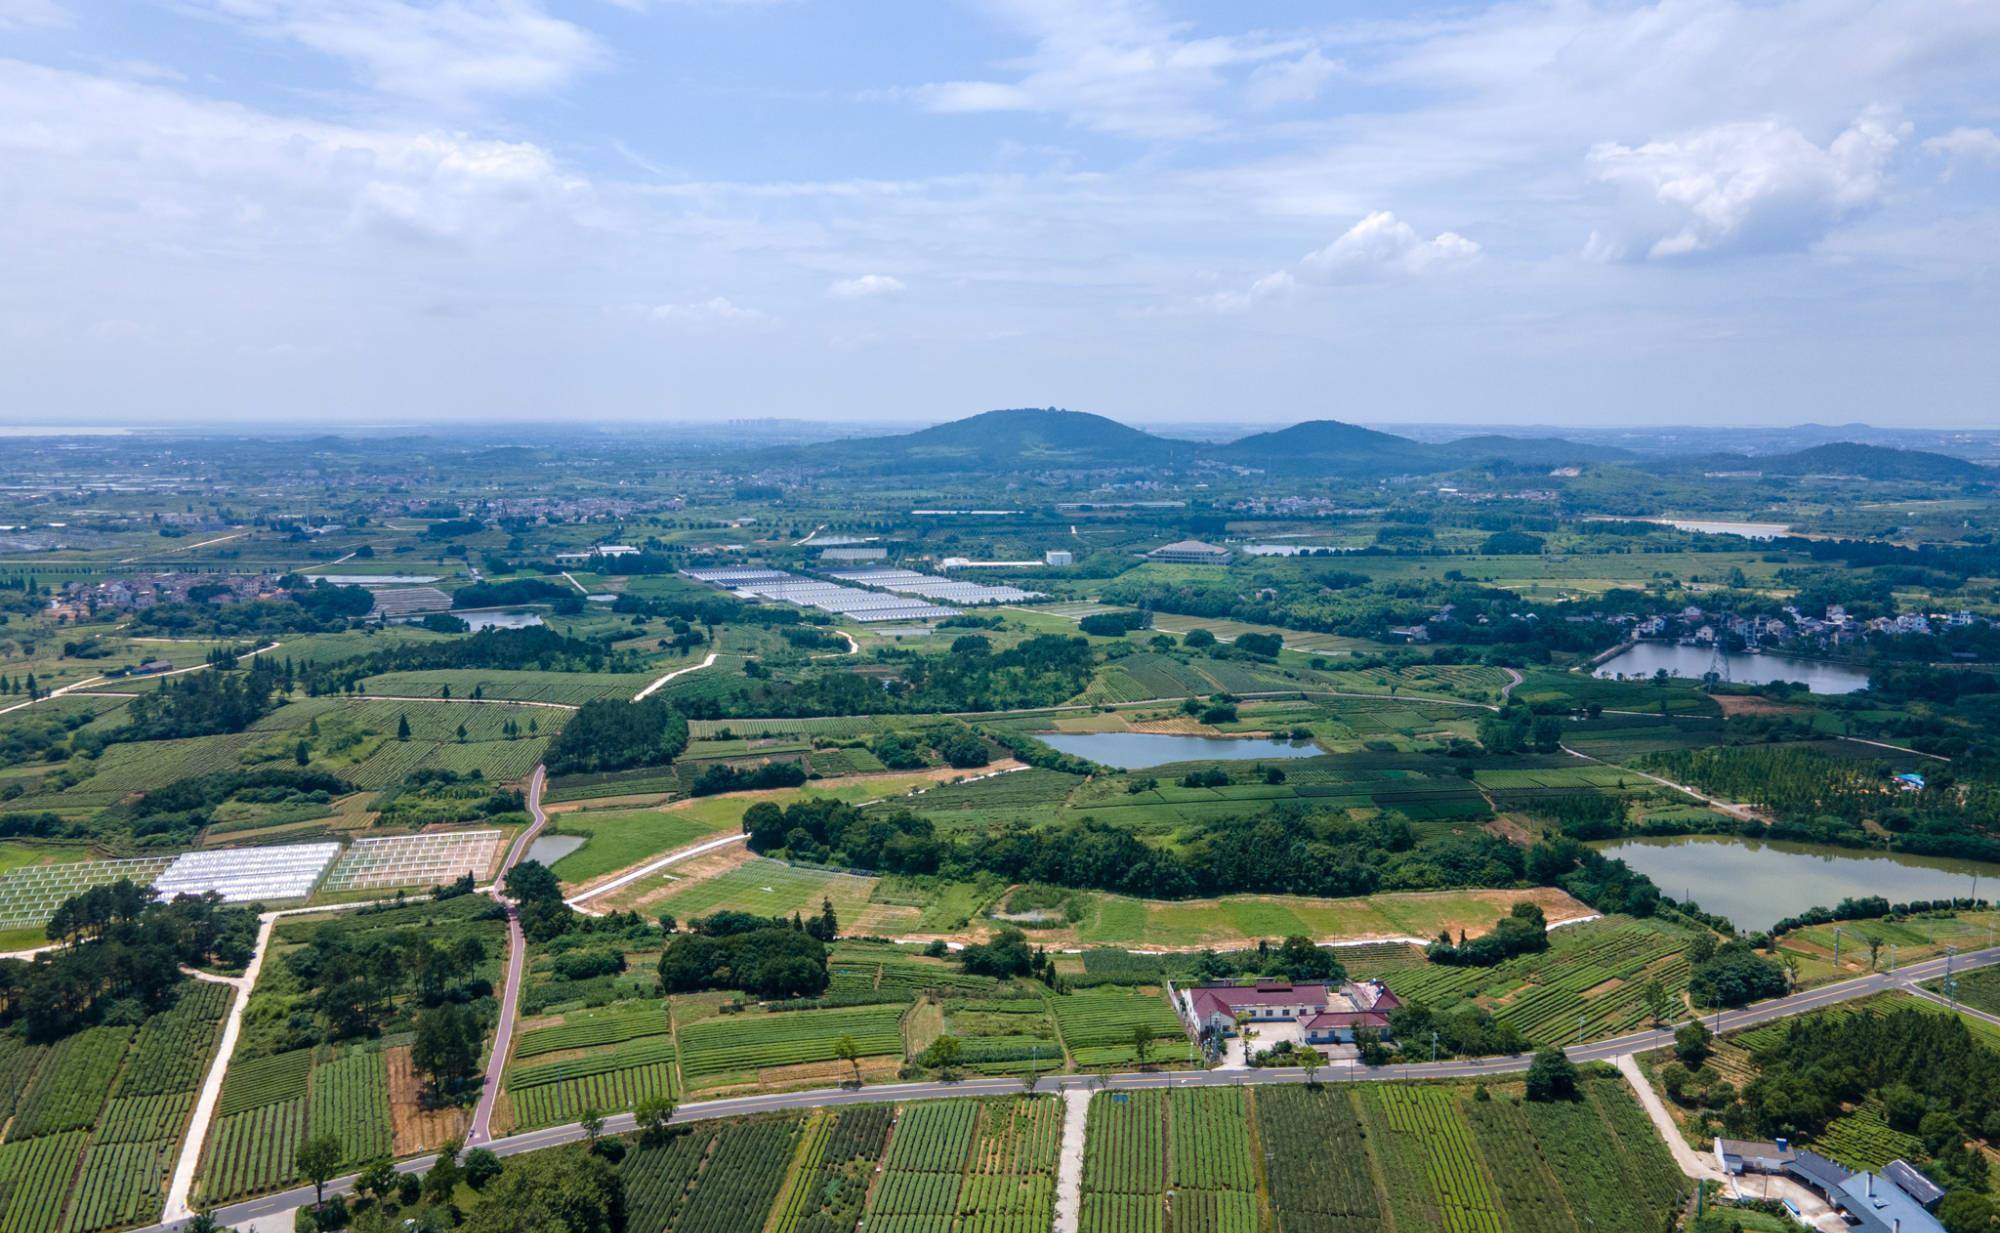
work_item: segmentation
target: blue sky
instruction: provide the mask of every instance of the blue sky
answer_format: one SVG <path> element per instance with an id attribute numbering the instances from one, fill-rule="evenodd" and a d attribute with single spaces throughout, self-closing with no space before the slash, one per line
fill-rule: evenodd
<path id="1" fill-rule="evenodd" d="M 1696 0 L 1429 5 L 1012 0 L 0 0 L 0 364 L 11 390 L 0 417 L 18 423 L 658 421 L 756 416 L 938 420 L 999 406 L 1062 404 L 1131 420 L 1737 424 L 1804 421 L 1989 426 L 2000 362 L 2000 7 L 1987 0 Z"/>

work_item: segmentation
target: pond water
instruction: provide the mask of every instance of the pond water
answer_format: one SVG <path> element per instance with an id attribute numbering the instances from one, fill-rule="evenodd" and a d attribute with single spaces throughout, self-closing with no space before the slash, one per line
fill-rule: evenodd
<path id="1" fill-rule="evenodd" d="M 439 579 L 440 575 L 398 574 L 343 574 L 307 573 L 300 576 L 310 581 L 324 580 L 341 585 L 378 586 L 433 583 Z"/>
<path id="2" fill-rule="evenodd" d="M 1788 524 L 1719 520 L 1657 518 L 1648 520 L 1688 532 L 1707 534 L 1731 534 L 1753 539 L 1771 539 L 1788 534 L 1791 529 Z"/>
<path id="3" fill-rule="evenodd" d="M 1805 683 L 1812 693 L 1845 694 L 1868 687 L 1868 672 L 1855 666 L 1772 653 L 1722 653 L 1728 680 L 1746 684 L 1763 684 L 1781 680 Z M 1672 676 L 1699 680 L 1709 671 L 1714 655 L 1709 648 L 1661 642 L 1640 641 L 1598 666 L 1592 675 L 1602 678 L 1630 677 L 1649 678 L 1662 667 Z"/>
<path id="4" fill-rule="evenodd" d="M 1227 738 L 1137 733 L 1038 733 L 1036 737 L 1057 750 L 1120 769 L 1138 769 L 1188 761 L 1282 759 L 1319 756 L 1323 751 L 1312 742 L 1294 742 L 1252 738 Z"/>
<path id="5" fill-rule="evenodd" d="M 531 610 L 457 610 L 450 614 L 465 620 L 473 633 L 492 628 L 509 629 L 537 626 L 544 623 L 541 612 Z"/>
<path id="6" fill-rule="evenodd" d="M 542 834 L 532 841 L 525 858 L 542 864 L 546 867 L 583 847 L 589 837 L 580 835 L 552 834 Z"/>
<path id="7" fill-rule="evenodd" d="M 1667 838 L 1633 838 L 1595 846 L 1606 856 L 1620 859 L 1655 882 L 1663 893 L 1678 899 L 1691 896 L 1704 910 L 1729 917 L 1742 930 L 1760 930 L 1814 906 L 1835 907 L 1842 899 L 1878 895 L 1893 903 L 1975 895 L 1975 879 L 1990 898 L 2000 883 L 2000 865 L 1897 853 L 1872 852 L 1783 841 L 1760 841 L 1721 836 L 1688 836 Z"/>

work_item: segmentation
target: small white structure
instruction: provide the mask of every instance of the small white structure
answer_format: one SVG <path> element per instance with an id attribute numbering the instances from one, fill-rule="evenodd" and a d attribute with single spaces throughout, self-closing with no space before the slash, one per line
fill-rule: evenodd
<path id="1" fill-rule="evenodd" d="M 1058 567 L 1069 566 L 1074 563 L 1074 554 L 1068 550 L 1053 549 L 1045 552 L 1044 561 L 1046 565 Z"/>

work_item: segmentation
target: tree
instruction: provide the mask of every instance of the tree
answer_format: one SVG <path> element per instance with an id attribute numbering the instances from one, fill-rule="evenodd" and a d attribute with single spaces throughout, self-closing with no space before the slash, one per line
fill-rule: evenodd
<path id="1" fill-rule="evenodd" d="M 1710 1054 L 1712 1045 L 1712 1034 L 1698 1019 L 1685 1024 L 1676 1030 L 1674 1047 L 1677 1058 L 1691 1070 L 1700 1068 Z"/>
<path id="2" fill-rule="evenodd" d="M 306 1177 L 315 1186 L 316 1198 L 315 1207 L 325 1207 L 324 1185 L 334 1175 L 342 1160 L 343 1149 L 338 1137 L 332 1134 L 321 1134 L 307 1139 L 295 1151 L 294 1163 L 297 1173 Z"/>
<path id="3" fill-rule="evenodd" d="M 443 1205 L 449 1203 L 462 1176 L 459 1164 L 459 1156 L 462 1146 L 461 1140 L 453 1138 L 440 1145 L 434 1163 L 424 1176 L 421 1185 L 423 1195 L 435 1204 Z"/>
<path id="4" fill-rule="evenodd" d="M 1317 1048 L 1307 1044 L 1299 1052 L 1299 1064 L 1304 1073 L 1307 1086 L 1311 1088 L 1318 1088 L 1317 1074 L 1323 1062 L 1323 1057 Z"/>
<path id="5" fill-rule="evenodd" d="M 1686 955 L 1691 965 L 1698 965 L 1705 962 L 1715 955 L 1718 945 L 1717 940 L 1714 934 L 1704 929 L 1697 931 L 1690 940 L 1686 950 Z"/>
<path id="6" fill-rule="evenodd" d="M 1156 1038 L 1156 1031 L 1150 1024 L 1140 1023 L 1133 1026 L 1132 1033 L 1132 1045 L 1139 1066 L 1144 1067 L 1149 1063 Z"/>
<path id="7" fill-rule="evenodd" d="M 673 1098 L 663 1095 L 652 1095 L 639 1100 L 634 1111 L 635 1121 L 642 1142 L 652 1144 L 663 1140 L 668 1131 L 676 1106 Z"/>
<path id="8" fill-rule="evenodd" d="M 850 1064 L 854 1071 L 854 1086 L 860 1087 L 862 1082 L 859 1064 L 860 1051 L 857 1043 L 851 1035 L 843 1034 L 834 1041 L 832 1047 L 837 1058 Z"/>
<path id="9" fill-rule="evenodd" d="M 183 1229 L 183 1233 L 223 1233 L 224 1228 L 214 1215 L 212 1209 L 205 1207 L 195 1213 Z"/>
<path id="10" fill-rule="evenodd" d="M 1671 1017 L 1673 1004 L 1671 995 L 1662 981 L 1656 976 L 1647 981 L 1642 990 L 1642 998 L 1649 1018 L 1655 1025 L 1667 1022 Z"/>
<path id="11" fill-rule="evenodd" d="M 465 1181 L 473 1190 L 482 1190 L 495 1178 L 503 1173 L 503 1166 L 498 1156 L 488 1148 L 473 1148 L 466 1153 L 461 1166 Z"/>
<path id="12" fill-rule="evenodd" d="M 296 743 L 294 749 L 294 756 L 295 764 L 302 767 L 308 765 L 311 759 L 310 747 L 307 741 L 301 737 Z"/>
<path id="13" fill-rule="evenodd" d="M 401 742 L 407 742 L 411 736 L 411 730 L 406 715 L 399 714 L 396 739 Z"/>
<path id="14" fill-rule="evenodd" d="M 601 1112 L 593 1106 L 585 1110 L 579 1120 L 579 1124 L 584 1132 L 587 1143 L 594 1146 L 603 1133 L 606 1122 Z"/>
<path id="15" fill-rule="evenodd" d="M 949 1079 L 955 1077 L 955 1073 L 963 1058 L 963 1045 L 959 1038 L 949 1035 L 942 1035 L 933 1042 L 926 1053 L 930 1063 L 939 1073 L 942 1078 Z"/>
<path id="16" fill-rule="evenodd" d="M 1526 1096 L 1530 1101 L 1546 1102 L 1576 1099 L 1579 1094 L 1577 1084 L 1577 1069 L 1560 1047 L 1550 1047 L 1536 1053 L 1526 1075 Z"/>
<path id="17" fill-rule="evenodd" d="M 381 1202 L 397 1189 L 399 1177 L 392 1161 L 386 1157 L 379 1157 L 368 1164 L 357 1177 L 356 1190 Z"/>
<path id="18" fill-rule="evenodd" d="M 459 1228 L 465 1233 L 614 1233 L 624 1227 L 624 1193 L 617 1168 L 605 1158 L 572 1148 L 532 1153 L 516 1158 L 486 1191 Z"/>
<path id="19" fill-rule="evenodd" d="M 482 1034 L 476 1018 L 469 1008 L 453 1002 L 418 1012 L 415 1021 L 415 1038 L 410 1059 L 414 1066 L 429 1077 L 434 1090 L 440 1094 L 454 1091 L 476 1072 Z"/>

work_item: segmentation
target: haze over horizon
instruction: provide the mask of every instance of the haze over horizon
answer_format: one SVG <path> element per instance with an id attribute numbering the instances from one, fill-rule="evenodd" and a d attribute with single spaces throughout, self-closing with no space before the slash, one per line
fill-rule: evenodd
<path id="1" fill-rule="evenodd" d="M 1349 6 L 1338 19 L 1298 1 L 1258 6 L 1253 24 L 1225 5 L 1007 0 L 841 6 L 817 0 L 174 0 L 0 0 L 1 364 L 11 386 L 0 424 L 494 425 L 790 419 L 926 425 L 1000 407 L 1064 405 L 1142 426 L 1340 419 L 1363 424 L 1988 427 L 2000 352 L 1992 343 L 2000 225 L 2000 5 L 1824 0 Z"/>

